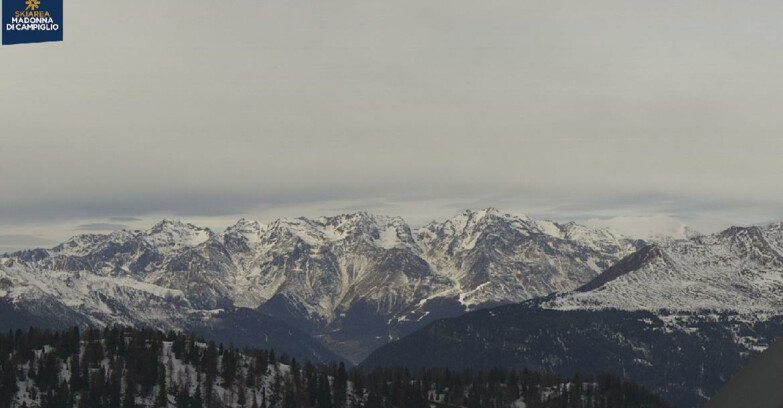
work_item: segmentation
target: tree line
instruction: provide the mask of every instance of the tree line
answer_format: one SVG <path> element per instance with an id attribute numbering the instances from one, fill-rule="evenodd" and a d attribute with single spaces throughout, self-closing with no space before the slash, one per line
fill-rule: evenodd
<path id="1" fill-rule="evenodd" d="M 243 349 L 203 340 L 187 333 L 118 327 L 75 329 L 55 331 L 32 328 L 26 331 L 17 330 L 0 335 L 0 408 L 29 408 L 102 407 L 231 408 L 428 408 L 432 407 L 507 408 L 512 406 L 574 408 L 664 408 L 666 404 L 643 388 L 610 375 L 576 375 L 566 381 L 553 375 L 526 370 L 496 369 L 485 371 L 458 371 L 442 368 L 423 368 L 417 371 L 403 368 L 348 369 L 344 363 L 320 364 L 299 361 L 286 355 L 277 355 L 273 350 Z"/>

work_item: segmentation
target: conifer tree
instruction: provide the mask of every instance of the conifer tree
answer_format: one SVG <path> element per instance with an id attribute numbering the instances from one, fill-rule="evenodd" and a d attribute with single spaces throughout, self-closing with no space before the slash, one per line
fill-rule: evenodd
<path id="1" fill-rule="evenodd" d="M 237 403 L 239 407 L 245 407 L 247 400 L 246 395 L 247 391 L 244 385 L 240 382 L 237 386 Z"/>
<path id="2" fill-rule="evenodd" d="M 204 408 L 204 402 L 200 385 L 198 385 L 196 389 L 194 394 L 190 400 L 191 404 L 190 403 L 191 408 Z"/>
<path id="3" fill-rule="evenodd" d="M 167 373 L 166 367 L 161 363 L 159 363 L 160 366 L 158 372 L 159 377 L 158 384 L 158 394 L 156 402 L 156 407 L 167 407 L 168 403 L 167 376 L 166 371 Z"/>
<path id="4" fill-rule="evenodd" d="M 328 377 L 325 371 L 322 371 L 321 375 L 318 382 L 318 391 L 317 404 L 319 408 L 332 408 L 331 388 Z"/>
<path id="5" fill-rule="evenodd" d="M 179 386 L 175 394 L 175 408 L 187 408 L 191 406 L 190 402 L 189 387 L 187 386 Z"/>
<path id="6" fill-rule="evenodd" d="M 262 401 L 260 407 L 261 408 L 268 408 L 266 396 L 266 391 L 264 388 L 262 391 Z"/>
<path id="7" fill-rule="evenodd" d="M 347 375 L 344 363 L 340 362 L 334 378 L 334 382 L 332 386 L 333 390 L 334 408 L 345 408 L 347 401 Z"/>

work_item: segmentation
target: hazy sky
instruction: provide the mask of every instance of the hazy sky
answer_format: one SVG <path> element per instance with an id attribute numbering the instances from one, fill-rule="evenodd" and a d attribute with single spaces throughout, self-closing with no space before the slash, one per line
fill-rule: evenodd
<path id="1" fill-rule="evenodd" d="M 414 223 L 447 216 L 462 209 L 490 206 L 538 217 L 632 228 L 672 228 L 682 222 L 708 232 L 730 225 L 783 220 L 783 33 L 781 1 L 686 1 L 279 1 L 128 1 L 67 0 L 64 43 L 0 47 L 0 248 L 44 245 L 84 231 L 103 231 L 124 226 L 147 227 L 162 217 L 179 218 L 220 229 L 242 216 L 268 221 L 279 216 L 313 216 L 360 210 L 404 216 Z"/>

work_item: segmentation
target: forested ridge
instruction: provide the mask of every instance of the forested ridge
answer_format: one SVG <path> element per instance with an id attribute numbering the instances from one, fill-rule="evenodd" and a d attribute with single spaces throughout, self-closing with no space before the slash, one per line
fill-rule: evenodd
<path id="1" fill-rule="evenodd" d="M 459 371 L 435 368 L 412 370 L 402 368 L 348 369 L 342 364 L 310 364 L 265 350 L 244 350 L 205 341 L 184 333 L 113 327 L 102 329 L 89 328 L 52 331 L 33 328 L 0 335 L 0 408 L 21 407 L 123 407 L 220 408 L 228 407 L 269 408 L 294 408 L 303 407 L 336 408 L 503 407 L 615 408 L 668 407 L 662 401 L 639 386 L 609 375 L 578 375 L 568 381 L 550 375 L 523 370 L 497 369 L 482 371 Z"/>

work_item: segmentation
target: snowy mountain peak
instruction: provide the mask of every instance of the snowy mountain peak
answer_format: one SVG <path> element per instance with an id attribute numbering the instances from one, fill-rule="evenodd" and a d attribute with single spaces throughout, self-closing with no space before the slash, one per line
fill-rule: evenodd
<path id="1" fill-rule="evenodd" d="M 761 230 L 759 227 L 755 226 L 746 227 L 742 226 L 733 226 L 717 234 L 721 239 L 730 240 L 748 238 L 757 237 L 761 235 Z"/>
<path id="2" fill-rule="evenodd" d="M 166 248 L 175 249 L 183 247 L 192 247 L 205 242 L 214 236 L 213 232 L 207 228 L 198 227 L 192 224 L 179 221 L 163 220 L 155 225 L 150 229 L 142 234 L 144 241 L 149 245 L 156 248 Z"/>
<path id="3" fill-rule="evenodd" d="M 481 218 L 491 215 L 497 215 L 501 212 L 496 208 L 492 207 L 488 207 L 480 210 L 467 209 L 463 211 L 463 214 L 469 216 L 475 216 Z"/>
<path id="4" fill-rule="evenodd" d="M 783 222 L 775 222 L 777 223 L 772 223 L 766 226 L 766 229 L 772 231 L 783 231 Z"/>
<path id="5" fill-rule="evenodd" d="M 324 237 L 322 232 L 320 231 L 317 223 L 304 217 L 297 218 L 279 218 L 269 224 L 263 236 L 263 240 L 268 243 L 272 243 L 276 242 L 284 244 L 292 240 L 299 241 L 311 246 L 318 246 L 324 243 Z"/>
<path id="6" fill-rule="evenodd" d="M 364 240 L 369 243 L 386 248 L 390 248 L 402 244 L 414 245 L 410 227 L 402 218 L 376 215 L 369 214 L 365 212 L 360 212 L 354 214 L 342 215 L 334 217 L 327 217 L 320 219 L 326 234 L 334 239 L 353 239 Z"/>
<path id="7" fill-rule="evenodd" d="M 783 265 L 783 249 L 779 246 L 781 242 L 779 233 L 774 229 L 752 226 L 750 227 L 732 227 L 717 234 L 717 241 L 722 244 L 732 253 L 747 260 L 750 260 L 771 266 Z"/>
<path id="8" fill-rule="evenodd" d="M 483 210 L 466 210 L 459 214 L 441 223 L 435 222 L 429 224 L 425 229 L 440 229 L 444 231 L 448 230 L 451 234 L 464 235 L 478 233 L 482 230 L 493 225 L 510 225 L 508 224 L 523 225 L 528 223 L 532 220 L 526 216 L 520 216 L 502 213 L 496 209 L 492 208 L 488 208 Z"/>
<path id="9" fill-rule="evenodd" d="M 257 221 L 253 220 L 249 220 L 245 218 L 240 218 L 234 225 L 227 228 L 228 229 L 244 230 L 248 229 L 253 230 L 260 230 L 261 224 Z"/>
<path id="10" fill-rule="evenodd" d="M 428 246 L 444 252 L 450 254 L 463 250 L 472 250 L 479 242 L 485 242 L 488 237 L 501 238 L 505 241 L 513 241 L 545 232 L 532 220 L 524 215 L 520 216 L 502 213 L 493 207 L 479 211 L 467 210 L 443 222 L 433 222 L 416 231 L 419 240 Z"/>
<path id="11" fill-rule="evenodd" d="M 146 233 L 151 234 L 173 232 L 198 231 L 208 231 L 208 229 L 196 226 L 190 223 L 185 223 L 179 220 L 174 220 L 164 219 L 152 226 Z"/>
<path id="12" fill-rule="evenodd" d="M 411 229 L 402 218 L 373 215 L 365 212 L 346 214 L 330 217 L 320 217 L 314 220 L 302 217 L 294 219 L 278 219 L 268 226 L 270 239 L 290 237 L 300 240 L 311 246 L 323 246 L 341 242 L 361 242 L 370 246 L 390 248 L 400 245 L 415 245 Z"/>
<path id="13" fill-rule="evenodd" d="M 238 245 L 244 245 L 246 250 L 262 241 L 262 234 L 265 230 L 265 227 L 255 220 L 249 220 L 242 218 L 233 225 L 228 227 L 221 235 L 222 240 L 227 244 Z"/>
<path id="14" fill-rule="evenodd" d="M 492 207 L 488 207 L 480 210 L 466 210 L 461 214 L 455 218 L 467 217 L 470 220 L 474 222 L 488 221 L 495 220 L 495 221 L 502 220 L 509 221 L 520 220 L 526 222 L 530 222 L 531 220 L 526 214 L 514 214 L 514 215 L 502 212 L 496 208 Z"/>
<path id="15" fill-rule="evenodd" d="M 733 245 L 747 241 L 749 239 L 753 239 L 759 235 L 760 231 L 754 227 L 733 226 L 725 230 L 719 232 L 711 237 L 704 237 L 708 239 L 711 238 L 723 244 L 729 245 Z"/>
<path id="16" fill-rule="evenodd" d="M 108 235 L 96 234 L 81 234 L 70 238 L 64 242 L 52 248 L 51 252 L 57 253 L 77 255 L 85 255 L 91 251 L 96 246 L 107 239 Z"/>

